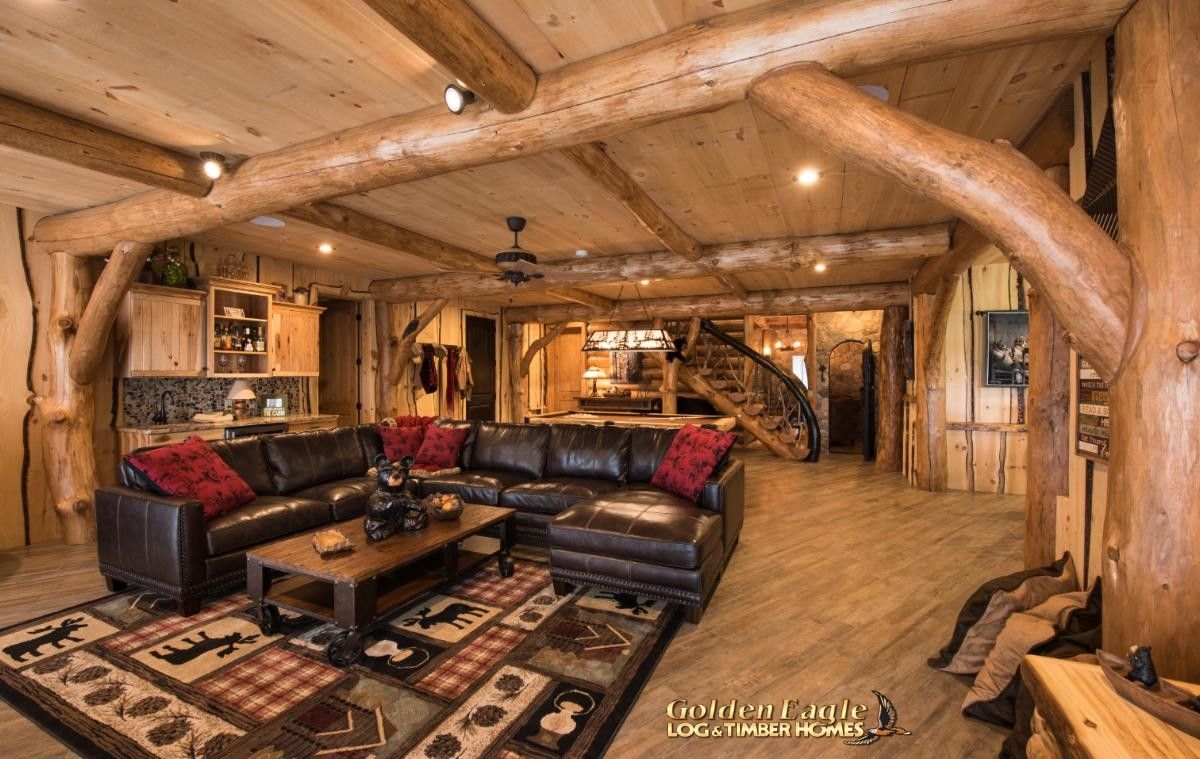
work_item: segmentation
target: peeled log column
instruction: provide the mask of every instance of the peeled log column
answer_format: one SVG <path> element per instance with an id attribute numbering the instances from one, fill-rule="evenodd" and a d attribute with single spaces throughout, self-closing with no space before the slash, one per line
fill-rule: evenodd
<path id="1" fill-rule="evenodd" d="M 521 371 L 524 343 L 524 323 L 512 322 L 507 326 L 510 421 L 516 423 L 523 422 L 526 414 L 527 404 L 524 378 Z"/>
<path id="2" fill-rule="evenodd" d="M 75 383 L 90 384 L 95 377 L 106 348 L 110 332 L 119 306 L 129 286 L 140 273 L 153 246 L 143 243 L 124 242 L 115 248 L 100 276 L 81 316 L 71 350 L 70 374 Z"/>
<path id="3" fill-rule="evenodd" d="M 1200 146 L 1195 130 L 1200 121 L 1200 101 L 1194 96 L 1200 81 L 1200 57 L 1195 53 L 1200 30 L 1200 4 L 1192 0 L 1140 0 L 1117 27 L 1114 108 L 1119 161 L 1120 235 L 1138 270 L 1125 363 L 1110 392 L 1112 422 L 1107 513 L 1104 534 L 1104 649 L 1120 653 L 1133 644 L 1152 646 L 1159 675 L 1200 683 L 1200 637 L 1195 633 L 1200 611 L 1200 360 L 1200 267 L 1195 263 L 1200 234 Z"/>
<path id="4" fill-rule="evenodd" d="M 395 416 L 398 412 L 397 388 L 395 382 L 391 380 L 392 367 L 397 354 L 396 348 L 399 341 L 395 334 L 396 314 L 399 310 L 399 306 L 375 300 L 375 321 L 377 348 L 378 354 L 376 391 L 377 419 Z"/>
<path id="5" fill-rule="evenodd" d="M 1070 454 L 1069 405 L 1070 349 L 1065 335 L 1039 293 L 1030 292 L 1028 296 L 1029 308 L 1029 384 L 1027 397 L 1028 449 L 1026 503 L 1026 524 L 1024 548 L 1025 565 L 1029 568 L 1047 565 L 1055 559 L 1057 498 L 1068 494 L 1068 458 Z"/>
<path id="6" fill-rule="evenodd" d="M 1106 379 L 1115 376 L 1128 329 L 1126 319 L 1130 306 L 1131 272 L 1127 256 L 1071 199 L 1031 161 L 1013 149 L 956 134 L 882 102 L 832 74 L 819 64 L 801 64 L 777 70 L 760 78 L 750 87 L 750 99 L 794 130 L 820 142 L 824 149 L 891 179 L 923 197 L 945 204 L 994 242 L 1037 289 L 1045 294 L 1057 317 L 1076 337 L 1080 351 Z"/>
<path id="7" fill-rule="evenodd" d="M 903 399 L 905 392 L 905 381 L 903 368 L 902 329 L 907 310 L 901 306 L 890 306 L 884 310 L 880 337 L 879 394 L 875 468 L 880 471 L 897 472 L 901 470 L 903 427 Z"/>
<path id="8" fill-rule="evenodd" d="M 917 420 L 914 469 L 918 488 L 931 491 L 946 490 L 947 476 L 945 429 L 946 415 L 945 376 L 939 355 L 942 349 L 942 339 L 934 330 L 938 313 L 949 299 L 952 288 L 945 283 L 937 295 L 918 294 L 913 297 L 914 311 L 915 374 L 914 389 L 917 405 Z"/>

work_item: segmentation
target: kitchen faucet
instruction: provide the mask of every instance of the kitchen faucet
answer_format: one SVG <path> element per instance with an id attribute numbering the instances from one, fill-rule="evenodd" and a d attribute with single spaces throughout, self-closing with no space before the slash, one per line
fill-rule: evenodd
<path id="1" fill-rule="evenodd" d="M 169 396 L 173 401 L 173 394 L 169 391 L 163 391 L 160 397 L 159 407 L 157 413 L 153 416 L 152 421 L 155 424 L 166 424 L 168 421 L 166 410 L 166 401 Z"/>

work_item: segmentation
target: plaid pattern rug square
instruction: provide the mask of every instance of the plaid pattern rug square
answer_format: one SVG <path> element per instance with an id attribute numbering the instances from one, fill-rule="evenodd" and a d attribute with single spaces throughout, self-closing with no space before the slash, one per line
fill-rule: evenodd
<path id="1" fill-rule="evenodd" d="M 318 620 L 284 611 L 283 630 L 266 637 L 257 628 L 255 610 L 243 592 L 209 601 L 199 614 L 186 618 L 175 615 L 173 601 L 143 590 L 118 594 L 0 630 L 0 697 L 81 755 L 125 757 L 417 757 L 440 759 L 475 757 L 599 757 L 605 751 L 682 620 L 680 609 L 653 599 L 578 587 L 566 598 L 554 595 L 545 563 L 519 559 L 513 578 L 501 578 L 492 562 L 459 580 L 433 589 L 390 616 L 365 637 L 363 657 L 345 670 L 329 664 L 324 649 L 339 630 Z"/>

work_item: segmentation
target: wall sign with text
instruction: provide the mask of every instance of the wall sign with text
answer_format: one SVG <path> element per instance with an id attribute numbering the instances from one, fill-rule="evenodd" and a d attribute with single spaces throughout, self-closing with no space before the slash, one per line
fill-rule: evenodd
<path id="1" fill-rule="evenodd" d="M 1081 455 L 1104 461 L 1108 461 L 1109 453 L 1110 419 L 1109 412 L 1109 387 L 1085 359 L 1078 358 L 1077 412 L 1076 433 L 1076 452 Z"/>

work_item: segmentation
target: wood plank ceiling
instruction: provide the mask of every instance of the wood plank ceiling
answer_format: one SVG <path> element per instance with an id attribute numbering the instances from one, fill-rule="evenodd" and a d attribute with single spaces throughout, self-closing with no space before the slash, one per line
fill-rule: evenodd
<path id="1" fill-rule="evenodd" d="M 139 4 L 136 15 L 118 0 L 0 1 L 0 93 L 182 151 L 216 150 L 236 160 L 377 119 L 434 105 L 452 76 L 358 0 L 226 0 Z M 704 244 L 903 227 L 952 219 L 946 209 L 895 189 L 890 183 L 834 159 L 751 105 L 739 105 L 622 134 L 606 144 L 611 155 L 684 230 Z M 558 153 L 485 166 L 346 197 L 334 202 L 487 256 L 509 243 L 503 217 L 523 214 L 531 221 L 521 243 L 547 261 L 568 258 L 580 247 L 597 256 L 661 249 L 661 244 L 610 196 Z M 1003 49 L 875 72 L 854 81 L 886 87 L 891 103 L 943 126 L 977 137 L 1020 142 L 1075 73 L 1097 40 L 1084 38 Z M 471 4 L 539 74 L 694 22 L 756 4 L 753 0 L 629 0 L 604 4 L 583 0 L 471 0 Z M 316 264 L 333 262 L 381 278 L 434 272 L 427 262 L 291 220 L 283 231 L 241 224 L 206 233 L 210 243 Z M 141 192 L 138 184 L 0 148 L 0 202 L 51 211 L 88 206 Z M 893 281 L 906 278 L 920 261 L 857 266 L 844 271 L 739 274 L 737 279 L 750 290 Z M 641 290 L 647 298 L 723 293 L 725 289 L 710 277 L 655 283 Z M 610 298 L 634 298 L 633 286 L 604 285 L 588 289 Z M 796 172 L 811 166 L 823 176 L 813 188 L 795 183 Z M 540 293 L 517 296 L 513 303 L 556 302 Z M 315 251 L 326 240 L 338 247 L 330 257 Z"/>

